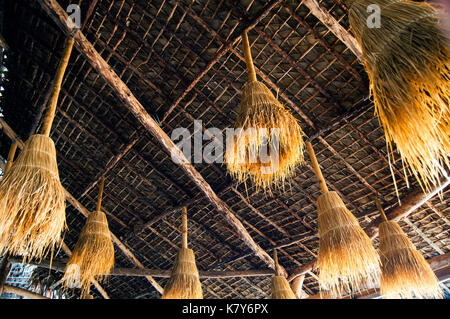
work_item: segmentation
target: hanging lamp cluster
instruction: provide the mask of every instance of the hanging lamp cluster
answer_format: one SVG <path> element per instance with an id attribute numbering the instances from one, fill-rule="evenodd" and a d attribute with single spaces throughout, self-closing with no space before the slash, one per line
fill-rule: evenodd
<path id="1" fill-rule="evenodd" d="M 305 144 L 322 193 L 317 200 L 319 244 L 318 263 L 320 289 L 327 295 L 338 296 L 380 283 L 381 295 L 386 298 L 443 298 L 443 292 L 431 267 L 395 221 L 389 221 L 377 198 L 376 203 L 383 220 L 379 225 L 380 243 L 378 252 L 354 215 L 348 210 L 337 192 L 329 191 L 311 143 L 303 140 L 304 134 L 296 118 L 282 105 L 262 82 L 257 81 L 247 33 L 243 32 L 242 41 L 249 78 L 243 89 L 240 106 L 234 126 L 237 130 L 231 147 L 227 148 L 226 159 L 228 172 L 240 182 L 251 181 L 256 187 L 270 192 L 274 189 L 283 189 L 285 184 L 295 173 L 295 168 L 303 162 Z M 448 155 L 450 151 L 450 53 L 447 39 L 440 28 L 438 11 L 430 4 L 408 0 L 348 0 L 350 6 L 349 19 L 352 30 L 362 49 L 364 65 L 368 73 L 376 110 L 385 131 L 391 153 L 395 144 L 403 160 L 424 189 L 439 183 L 440 177 L 449 166 Z M 27 140 L 18 158 L 14 161 L 17 142 L 12 143 L 4 176 L 0 181 L 0 253 L 20 255 L 26 260 L 34 258 L 40 259 L 62 242 L 61 235 L 66 226 L 65 217 L 65 192 L 60 182 L 54 143 L 50 136 L 62 81 L 70 56 L 74 40 L 68 37 L 55 79 L 50 102 L 42 127 L 42 133 L 33 135 Z M 67 289 L 81 288 L 83 298 L 91 300 L 90 287 L 92 280 L 105 280 L 114 266 L 114 247 L 105 213 L 100 211 L 105 183 L 102 177 L 96 211 L 89 214 L 67 265 L 62 282 Z M 182 209 L 181 238 L 182 242 L 161 299 L 203 299 L 203 292 L 193 250 L 188 247 L 187 206 Z M 297 299 L 287 280 L 281 273 L 276 249 L 274 253 L 275 273 L 271 280 L 271 298 L 276 299 Z M 376 3 L 380 8 L 382 27 L 369 27 L 367 7 Z"/>

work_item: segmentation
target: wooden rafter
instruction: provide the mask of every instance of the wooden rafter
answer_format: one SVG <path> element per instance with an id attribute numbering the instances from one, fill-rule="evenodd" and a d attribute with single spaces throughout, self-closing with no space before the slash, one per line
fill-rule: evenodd
<path id="1" fill-rule="evenodd" d="M 321 6 L 317 0 L 303 0 L 302 3 L 310 9 L 311 13 L 315 16 L 338 38 L 352 51 L 359 60 L 361 60 L 362 52 L 360 47 L 356 40 L 336 19 L 326 10 Z"/>

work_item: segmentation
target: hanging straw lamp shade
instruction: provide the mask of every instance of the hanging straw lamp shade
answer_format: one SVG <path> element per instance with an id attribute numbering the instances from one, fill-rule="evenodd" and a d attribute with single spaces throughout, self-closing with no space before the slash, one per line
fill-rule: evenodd
<path id="1" fill-rule="evenodd" d="M 274 299 L 297 299 L 289 284 L 289 283 L 285 277 L 280 274 L 278 260 L 277 256 L 277 252 L 278 251 L 274 250 L 274 255 L 276 274 L 272 277 L 271 286 L 271 291 L 272 293 L 271 298 Z"/>
<path id="2" fill-rule="evenodd" d="M 392 142 L 396 145 L 403 161 L 407 163 L 411 171 L 416 177 L 423 188 L 427 189 L 433 185 L 438 184 L 444 169 L 449 167 L 450 141 L 450 61 L 449 37 L 440 27 L 440 20 L 447 18 L 433 6 L 425 1 L 419 2 L 408 0 L 346 0 L 351 6 L 349 13 L 351 29 L 362 49 L 362 58 L 370 80 L 370 87 L 373 97 L 376 111 L 385 131 L 387 142 L 392 153 Z M 369 5 L 377 5 L 380 9 L 380 27 L 368 27 L 369 15 L 373 14 L 367 10 Z"/>
<path id="3" fill-rule="evenodd" d="M 203 299 L 203 293 L 198 271 L 195 260 L 195 256 L 193 250 L 188 248 L 187 233 L 188 230 L 187 225 L 187 208 L 185 205 L 182 210 L 182 246 L 178 253 L 169 279 L 164 288 L 162 299 Z"/>
<path id="4" fill-rule="evenodd" d="M 415 248 L 413 244 L 395 221 L 388 221 L 382 207 L 376 198 L 376 203 L 383 220 L 379 226 L 379 246 L 381 262 L 380 292 L 383 298 L 391 299 L 404 298 L 443 298 L 443 291 L 440 287 L 437 277 L 426 260 Z"/>
<path id="5" fill-rule="evenodd" d="M 296 166 L 303 162 L 303 154 L 304 142 L 302 137 L 303 133 L 296 118 L 277 100 L 269 89 L 261 82 L 257 81 L 247 35 L 244 31 L 242 38 L 249 79 L 243 88 L 240 106 L 234 126 L 236 130 L 232 145 L 227 145 L 226 161 L 228 170 L 231 176 L 242 182 L 248 179 L 257 187 L 270 190 L 274 187 L 284 186 L 286 179 L 292 175 Z"/>
<path id="6" fill-rule="evenodd" d="M 80 284 L 82 291 L 82 295 L 89 295 L 90 285 L 92 280 L 102 281 L 110 272 L 114 265 L 114 247 L 111 239 L 111 235 L 105 214 L 101 210 L 101 204 L 104 186 L 104 179 L 102 176 L 100 187 L 96 211 L 89 214 L 68 263 L 67 264 L 63 280 L 64 285 L 68 288 L 73 288 Z"/>
<path id="7" fill-rule="evenodd" d="M 73 45 L 73 38 L 67 38 L 64 51 L 53 83 L 52 94 L 47 112 L 42 127 L 42 134 L 32 135 L 25 143 L 24 147 L 16 160 L 0 182 L 0 233 L 9 235 L 1 237 L 0 250 L 14 255 L 23 255 L 25 259 L 41 258 L 51 249 L 61 242 L 61 234 L 65 227 L 65 192 L 60 182 L 54 142 L 49 136 L 56 109 L 60 89 L 64 73 L 68 63 Z"/>
<path id="8" fill-rule="evenodd" d="M 328 291 L 334 296 L 340 296 L 345 292 L 356 291 L 365 286 L 377 281 L 379 273 L 379 258 L 375 249 L 370 239 L 360 226 L 356 218 L 345 206 L 343 202 L 336 192 L 328 190 L 327 186 L 314 153 L 311 143 L 307 141 L 306 146 L 312 162 L 314 170 L 319 181 L 322 192 L 317 201 L 319 237 L 319 252 L 318 254 L 319 282 L 321 289 Z"/>

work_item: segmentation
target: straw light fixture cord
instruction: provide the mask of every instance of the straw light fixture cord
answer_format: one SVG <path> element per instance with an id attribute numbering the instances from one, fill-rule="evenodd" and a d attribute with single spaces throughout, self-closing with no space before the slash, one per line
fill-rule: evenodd
<path id="1" fill-rule="evenodd" d="M 421 253 L 416 250 L 413 244 L 395 221 L 388 221 L 379 201 L 376 198 L 376 203 L 383 220 L 379 226 L 379 238 L 380 244 L 379 248 L 381 261 L 380 294 L 386 299 L 411 298 L 443 298 L 443 291 L 440 287 L 437 277 Z"/>
<path id="2" fill-rule="evenodd" d="M 42 134 L 33 135 L 27 140 L 21 153 L 0 182 L 0 233 L 9 235 L 1 237 L 0 249 L 13 255 L 22 255 L 24 259 L 41 258 L 61 242 L 61 233 L 66 228 L 65 217 L 65 195 L 64 190 L 60 182 L 54 142 L 49 136 L 55 113 L 62 81 L 70 56 L 74 42 L 72 38 L 67 38 L 65 48 L 56 73 L 52 89 L 52 94 L 42 127 Z"/>
<path id="3" fill-rule="evenodd" d="M 236 131 L 231 146 L 227 145 L 226 161 L 228 170 L 231 176 L 244 183 L 248 178 L 258 189 L 268 190 L 283 187 L 287 179 L 294 174 L 294 170 L 297 165 L 303 162 L 303 150 L 304 146 L 303 133 L 297 120 L 275 97 L 269 89 L 261 82 L 257 81 L 247 35 L 244 31 L 242 36 L 243 48 L 247 67 L 249 74 L 249 80 L 243 88 L 240 106 L 234 126 Z"/>
<path id="4" fill-rule="evenodd" d="M 297 299 L 289 284 L 289 283 L 285 277 L 280 274 L 278 260 L 277 256 L 277 252 L 278 251 L 274 250 L 275 272 L 276 270 L 275 276 L 272 277 L 271 286 L 271 298 L 274 299 Z"/>
<path id="5" fill-rule="evenodd" d="M 450 142 L 450 52 L 448 35 L 442 29 L 440 20 L 446 19 L 445 14 L 429 3 L 406 0 L 346 0 L 351 6 L 349 14 L 351 29 L 362 49 L 362 58 L 370 80 L 370 89 L 373 95 L 375 110 L 383 126 L 391 154 L 395 143 L 402 159 L 424 189 L 428 189 L 433 185 L 439 184 L 439 178 L 449 166 Z M 368 23 L 370 13 L 367 9 L 369 5 L 378 5 L 380 9 L 380 27 L 371 27 Z"/>
<path id="6" fill-rule="evenodd" d="M 364 287 L 377 281 L 379 273 L 379 258 L 375 249 L 370 239 L 360 226 L 356 218 L 345 206 L 343 202 L 336 192 L 329 191 L 314 153 L 311 143 L 307 141 L 306 146 L 316 175 L 319 181 L 322 193 L 318 198 L 317 204 L 318 214 L 319 251 L 318 256 L 319 280 L 320 288 L 327 291 L 335 297 L 339 296 L 346 292 L 355 291 L 359 290 Z"/>
<path id="7" fill-rule="evenodd" d="M 101 210 L 101 205 L 104 187 L 104 177 L 102 177 L 99 189 L 99 193 L 96 211 L 89 214 L 87 218 L 86 223 L 81 232 L 68 263 L 67 264 L 63 280 L 64 287 L 71 288 L 81 286 L 82 294 L 87 296 L 89 293 L 90 285 L 92 280 L 103 281 L 110 273 L 114 265 L 114 246 L 112 242 L 111 235 L 106 216 Z"/>
<path id="8" fill-rule="evenodd" d="M 185 205 L 182 209 L 182 246 L 178 253 L 169 279 L 164 288 L 162 299 L 203 299 L 203 293 L 198 271 L 195 260 L 195 256 L 193 250 L 188 248 L 187 231 L 188 233 L 187 220 L 187 208 Z"/>

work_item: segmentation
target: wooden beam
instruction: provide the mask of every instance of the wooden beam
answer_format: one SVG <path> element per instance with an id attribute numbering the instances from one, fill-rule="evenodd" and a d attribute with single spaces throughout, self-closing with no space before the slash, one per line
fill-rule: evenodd
<path id="1" fill-rule="evenodd" d="M 243 277 L 260 277 L 273 276 L 274 274 L 273 270 L 267 269 L 263 269 L 261 270 L 244 270 L 222 271 L 199 271 L 200 278 L 209 279 L 217 279 Z M 171 271 L 169 270 L 152 269 L 142 268 L 115 268 L 111 270 L 110 276 L 129 276 L 142 277 L 151 276 L 161 278 L 169 278 Z M 65 272 L 66 260 L 53 260 L 51 264 L 49 260 L 43 260 L 41 261 L 29 261 L 28 264 L 44 268 L 50 269 L 61 272 Z M 21 262 L 23 258 L 17 257 L 13 257 L 9 259 L 14 262 Z"/>
<path id="2" fill-rule="evenodd" d="M 410 193 L 401 200 L 402 204 L 401 206 L 397 206 L 386 213 L 387 218 L 390 220 L 398 221 L 407 216 L 423 205 L 437 194 L 445 189 L 450 183 L 450 177 L 449 179 L 442 181 L 441 184 L 428 193 L 424 193 L 422 189 L 418 189 Z M 314 260 L 291 271 L 288 280 L 291 281 L 297 277 L 315 269 L 316 267 L 316 260 Z M 368 236 L 372 239 L 378 236 L 378 226 L 381 221 L 381 217 L 377 217 L 364 229 Z"/>
<path id="3" fill-rule="evenodd" d="M 36 299 L 51 299 L 33 292 L 29 291 L 25 289 L 20 288 L 8 285 L 5 285 L 4 288 L 4 292 L 10 293 L 22 296 L 27 298 Z"/>
<path id="4" fill-rule="evenodd" d="M 129 249 L 111 232 L 112 240 L 117 246 L 134 264 L 140 268 L 144 268 L 143 264 L 139 261 Z M 0 119 L 0 128 L 9 138 L 13 140 L 17 139 L 19 148 L 23 149 L 24 143 L 14 131 L 6 122 L 1 116 Z M 84 206 L 80 203 L 65 189 L 66 198 L 74 207 L 76 209 L 86 217 L 88 216 L 89 212 Z M 163 288 L 152 278 L 148 275 L 147 279 L 154 287 L 156 290 L 162 294 Z"/>
<path id="5" fill-rule="evenodd" d="M 181 167 L 211 202 L 216 209 L 223 217 L 245 244 L 265 263 L 274 269 L 275 265 L 273 260 L 253 239 L 239 220 L 234 215 L 226 203 L 221 200 L 202 176 L 186 158 L 182 152 L 149 114 L 126 85 L 100 55 L 82 33 L 80 30 L 72 28 L 68 25 L 68 17 L 66 13 L 55 0 L 39 0 L 40 5 L 50 16 L 61 29 L 65 33 L 73 37 L 75 41 L 75 45 L 81 54 L 90 62 L 92 66 L 109 85 L 115 92 L 125 106 L 162 145 L 175 161 L 177 161 Z M 281 271 L 285 276 L 287 273 L 283 267 Z"/>
<path id="6" fill-rule="evenodd" d="M 362 52 L 360 47 L 358 43 L 354 37 L 327 11 L 319 4 L 318 0 L 303 0 L 302 2 L 305 6 L 309 8 L 312 14 L 322 22 L 328 29 L 350 49 L 361 62 L 362 59 Z"/>
<path id="7" fill-rule="evenodd" d="M 413 212 L 419 208 L 439 193 L 443 191 L 450 183 L 450 177 L 448 179 L 441 181 L 441 185 L 436 187 L 428 193 L 424 193 L 422 189 L 416 189 L 415 191 L 411 192 L 402 199 L 401 200 L 401 206 L 398 206 L 392 209 L 386 214 L 388 219 L 391 220 L 398 221 L 405 217 L 409 216 Z M 382 220 L 380 216 L 376 217 L 365 229 L 366 232 L 371 239 L 374 239 L 378 234 L 378 225 Z"/>

